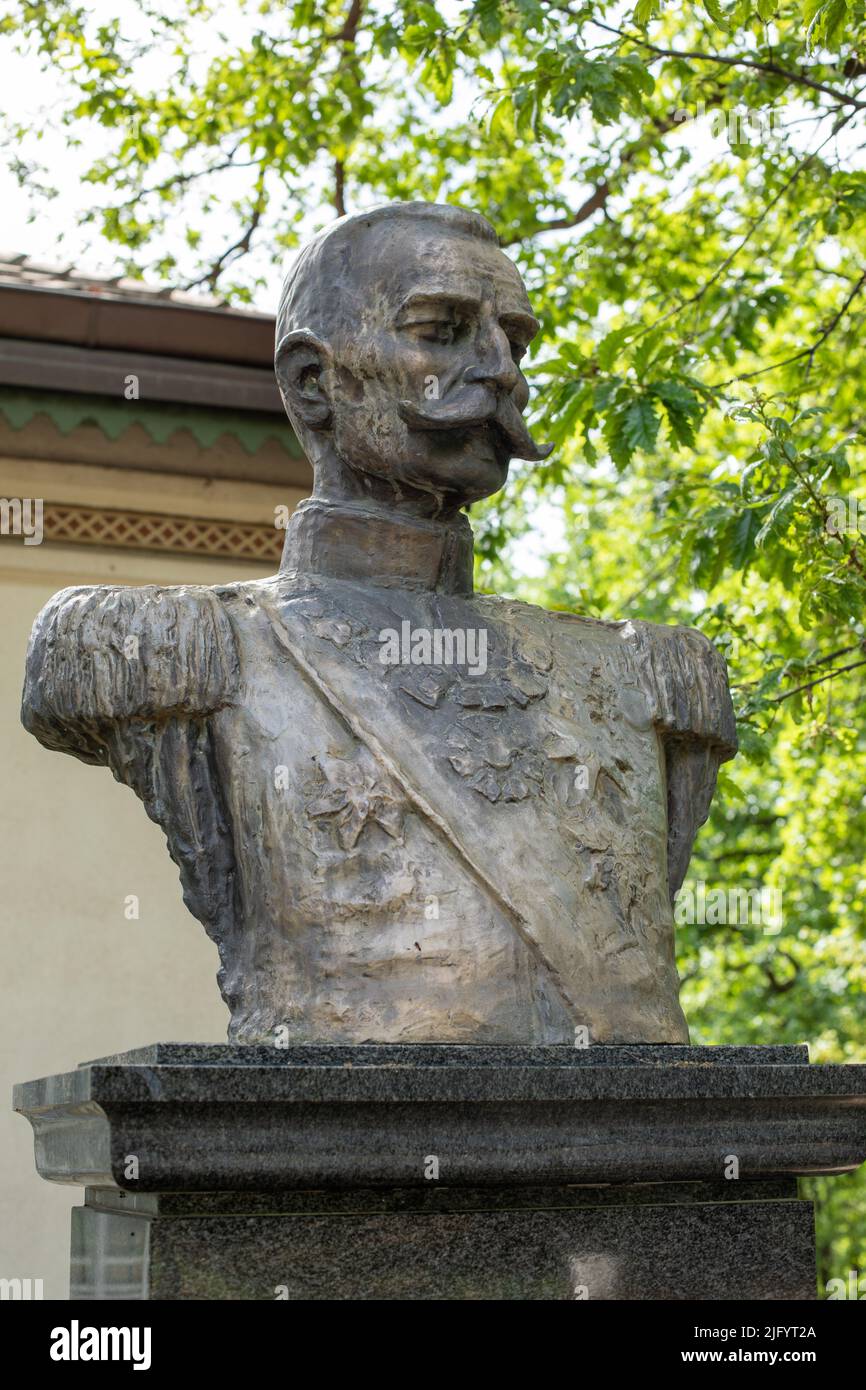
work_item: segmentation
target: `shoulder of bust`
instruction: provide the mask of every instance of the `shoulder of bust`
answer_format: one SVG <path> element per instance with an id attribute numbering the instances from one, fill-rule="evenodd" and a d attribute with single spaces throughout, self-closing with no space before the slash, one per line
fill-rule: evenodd
<path id="1" fill-rule="evenodd" d="M 148 719 L 169 713 L 184 716 L 208 713 L 229 702 L 238 680 L 238 656 L 222 590 L 199 586 L 168 586 L 86 586 L 63 589 L 45 605 L 34 624 L 28 649 L 22 711 L 23 723 L 41 742 L 86 756 L 78 747 L 70 747 L 67 731 L 71 726 L 94 735 L 100 726 L 131 719 Z"/>
<path id="2" fill-rule="evenodd" d="M 478 611 L 491 620 L 499 619 L 517 626 L 543 627 L 555 637 L 557 631 L 566 627 L 583 628 L 592 631 L 605 631 L 616 632 L 623 624 L 595 618 L 568 610 L 550 609 L 520 600 L 497 595 L 477 594 L 471 599 Z"/>
<path id="3" fill-rule="evenodd" d="M 618 625 L 623 641 L 631 651 L 638 677 L 653 702 L 656 725 L 669 733 L 693 736 L 716 745 L 732 758 L 737 749 L 737 736 L 725 658 L 707 637 L 697 629 L 683 626 L 666 626 L 638 620 L 628 620 Z"/>

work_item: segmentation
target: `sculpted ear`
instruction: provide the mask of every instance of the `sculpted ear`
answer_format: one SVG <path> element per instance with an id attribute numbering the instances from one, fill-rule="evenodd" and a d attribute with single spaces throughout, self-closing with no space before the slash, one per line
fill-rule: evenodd
<path id="1" fill-rule="evenodd" d="M 284 405 L 291 418 L 312 430 L 325 430 L 331 425 L 332 405 L 330 390 L 332 360 L 329 348 L 313 334 L 303 329 L 286 334 L 278 343 L 275 356 L 276 377 Z"/>

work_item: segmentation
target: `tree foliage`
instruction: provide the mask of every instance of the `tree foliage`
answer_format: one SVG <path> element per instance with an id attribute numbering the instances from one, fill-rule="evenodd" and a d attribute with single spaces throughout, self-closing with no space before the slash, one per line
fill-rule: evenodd
<path id="1" fill-rule="evenodd" d="M 817 1062 L 866 1057 L 864 635 L 866 207 L 866 27 L 862 0 L 714 0 L 698 6 L 639 0 L 632 10 L 591 0 L 272 0 L 231 6 L 231 33 L 218 37 L 227 9 L 201 0 L 138 4 L 136 25 L 56 0 L 8 0 L 3 27 L 10 41 L 38 50 L 65 84 L 70 134 L 98 125 L 106 150 L 88 172 L 94 200 L 81 211 L 115 245 L 122 265 L 244 300 L 268 277 L 245 272 L 246 252 L 265 247 L 276 263 L 312 227 L 345 210 L 405 197 L 452 201 L 484 211 L 523 270 L 544 330 L 530 367 L 537 420 L 558 448 L 542 468 L 516 470 L 509 492 L 476 509 L 480 582 L 605 618 L 632 616 L 696 624 L 727 649 L 743 751 L 726 773 L 689 875 L 716 887 L 772 887 L 782 895 L 783 927 L 699 923 L 679 930 L 684 1000 L 697 1040 L 711 1042 L 807 1041 Z M 866 1266 L 866 1237 L 840 1196 L 822 1203 L 824 1276 Z M 533 533 L 545 552 L 540 578 L 521 575 L 520 542 Z M 221 244 L 230 205 L 237 231 Z"/>

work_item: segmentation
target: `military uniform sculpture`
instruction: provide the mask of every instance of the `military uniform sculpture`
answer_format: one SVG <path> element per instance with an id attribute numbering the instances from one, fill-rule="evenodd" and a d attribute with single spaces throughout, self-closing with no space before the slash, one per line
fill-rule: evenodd
<path id="1" fill-rule="evenodd" d="M 543 458 L 521 419 L 529 394 L 518 363 L 538 327 L 518 273 L 481 216 L 441 205 L 398 204 L 337 221 L 305 247 L 286 282 L 278 314 L 276 369 L 287 412 L 315 470 L 315 493 L 291 517 L 280 571 L 273 579 L 214 587 L 74 587 L 55 596 L 36 621 L 28 658 L 23 721 L 44 745 L 111 768 L 163 827 L 188 906 L 218 945 L 232 1040 L 339 1042 L 573 1042 L 578 1029 L 592 1042 L 685 1042 L 689 1033 L 678 1000 L 672 903 L 710 803 L 718 767 L 737 746 L 724 662 L 700 633 L 633 621 L 606 623 L 472 593 L 472 534 L 462 507 L 503 487 L 511 457 Z"/>

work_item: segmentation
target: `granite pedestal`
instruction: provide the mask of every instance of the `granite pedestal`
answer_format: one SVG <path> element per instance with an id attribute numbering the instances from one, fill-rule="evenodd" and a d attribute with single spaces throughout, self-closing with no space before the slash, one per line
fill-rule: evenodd
<path id="1" fill-rule="evenodd" d="M 866 1159 L 866 1066 L 810 1066 L 806 1047 L 600 1046 L 596 1047 L 318 1046 L 279 1048 L 157 1044 L 16 1087 L 15 1106 L 34 1126 L 38 1171 L 49 1180 L 84 1185 L 85 1205 L 73 1213 L 72 1297 L 110 1299 L 807 1299 L 816 1297 L 812 1204 L 797 1197 L 797 1175 L 849 1172 Z"/>

